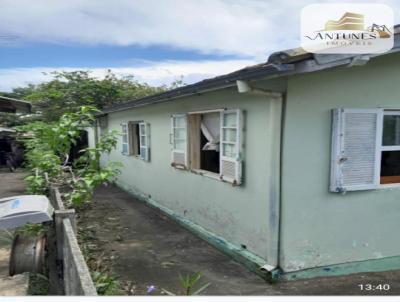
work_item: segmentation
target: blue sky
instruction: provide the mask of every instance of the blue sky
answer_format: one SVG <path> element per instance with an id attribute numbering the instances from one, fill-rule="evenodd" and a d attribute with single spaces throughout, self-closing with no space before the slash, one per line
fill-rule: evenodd
<path id="1" fill-rule="evenodd" d="M 194 50 L 174 48 L 167 45 L 152 45 L 148 46 L 134 45 L 125 46 L 99 45 L 95 46 L 89 45 L 81 45 L 72 43 L 66 45 L 47 43 L 25 43 L 0 47 L 0 68 L 37 67 L 109 67 L 124 67 L 132 65 L 139 66 L 143 66 L 149 61 L 156 61 L 161 62 L 167 60 L 199 61 L 208 60 L 251 59 L 247 56 L 216 54 L 203 54 Z"/>
<path id="2" fill-rule="evenodd" d="M 300 13 L 302 8 L 318 1 L 300 0 L 296 1 L 282 0 L 134 0 L 0 0 L 0 91 L 9 91 L 14 87 L 49 80 L 49 75 L 43 74 L 55 70 L 74 70 L 78 69 L 91 70 L 94 75 L 101 77 L 108 68 L 121 75 L 133 75 L 139 80 L 154 85 L 167 84 L 182 76 L 185 83 L 189 83 L 233 71 L 246 66 L 265 61 L 271 52 L 299 46 Z M 379 2 L 387 4 L 394 9 L 396 20 L 399 14 L 399 4 L 395 1 L 346 1 L 349 2 Z"/>

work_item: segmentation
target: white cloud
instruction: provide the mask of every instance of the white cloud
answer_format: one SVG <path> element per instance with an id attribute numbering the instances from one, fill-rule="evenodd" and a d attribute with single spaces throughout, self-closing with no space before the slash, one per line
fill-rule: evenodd
<path id="1" fill-rule="evenodd" d="M 91 70 L 93 75 L 100 78 L 104 76 L 108 69 L 110 69 L 118 75 L 133 75 L 138 81 L 157 86 L 165 84 L 169 84 L 183 76 L 183 81 L 187 84 L 193 83 L 204 79 L 231 72 L 244 67 L 257 63 L 251 60 L 227 60 L 225 61 L 178 61 L 156 62 L 147 62 L 138 67 L 115 68 L 84 68 L 86 67 L 74 68 L 69 67 L 61 68 L 38 67 L 32 68 L 22 68 L 0 69 L 0 91 L 11 91 L 12 88 L 24 86 L 30 83 L 35 84 L 46 81 L 51 79 L 50 71 L 53 71 Z"/>
<path id="2" fill-rule="evenodd" d="M 337 0 L 316 1 L 312 0 L 201 0 L 60 0 L 0 0 L 0 40 L 5 37 L 20 37 L 20 42 L 31 41 L 67 44 L 78 43 L 85 45 L 161 45 L 167 45 L 174 48 L 192 49 L 203 53 L 232 54 L 246 56 L 253 59 L 247 60 L 188 62 L 179 61 L 175 62 L 149 63 L 142 67 L 126 68 L 111 68 L 118 74 L 133 74 L 140 80 L 156 85 L 169 83 L 181 75 L 187 83 L 232 71 L 256 62 L 265 61 L 272 51 L 299 46 L 299 37 L 300 11 L 305 5 L 317 2 L 337 2 Z M 49 72 L 55 68 L 34 68 L 0 69 L 0 90 L 6 90 L 29 83 L 37 83 L 50 78 L 41 72 Z M 379 2 L 387 4 L 395 10 L 395 20 L 399 21 L 399 2 L 394 0 L 379 1 L 367 0 L 359 0 L 350 2 Z M 82 67 L 78 69 L 91 69 L 100 77 L 106 68 L 88 68 Z M 57 70 L 74 70 L 78 68 L 57 68 Z"/>
<path id="3" fill-rule="evenodd" d="M 60 43 L 79 43 L 91 45 L 101 44 L 116 45 L 128 45 L 135 44 L 146 45 L 163 44 L 179 48 L 193 49 L 205 53 L 217 53 L 247 55 L 255 57 L 264 57 L 272 51 L 298 46 L 300 10 L 307 4 L 318 2 L 333 2 L 329 1 L 301 0 L 296 1 L 284 0 L 272 0 L 268 1 L 258 0 L 171 0 L 64 0 L 0 0 L 0 18 L 1 22 L 0 35 L 16 35 L 26 40 Z M 395 0 L 380 1 L 386 3 L 397 9 L 396 14 L 397 18 L 399 5 Z M 354 2 L 377 2 L 371 0 L 351 1 Z"/>

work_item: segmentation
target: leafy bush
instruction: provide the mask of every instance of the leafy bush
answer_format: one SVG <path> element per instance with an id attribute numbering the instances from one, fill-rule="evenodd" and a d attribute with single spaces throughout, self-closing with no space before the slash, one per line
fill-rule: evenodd
<path id="1" fill-rule="evenodd" d="M 40 236 L 46 233 L 46 229 L 44 225 L 42 224 L 38 224 L 28 223 L 23 226 L 17 229 L 16 230 L 16 234 L 21 234 L 22 236 L 29 237 L 35 237 Z"/>
<path id="2" fill-rule="evenodd" d="M 11 247 L 11 244 L 14 238 L 14 234 L 11 232 L 7 230 L 0 230 L 0 245 L 6 246 L 10 245 Z"/>
<path id="3" fill-rule="evenodd" d="M 51 123 L 36 122 L 25 125 L 18 128 L 21 133 L 29 134 L 30 138 L 21 138 L 25 143 L 27 149 L 26 154 L 27 165 L 31 173 L 25 179 L 28 185 L 28 191 L 32 194 L 46 194 L 51 185 L 66 186 L 70 189 L 64 196 L 67 202 L 73 205 L 79 205 L 90 200 L 94 190 L 97 186 L 111 181 L 118 175 L 121 164 L 113 162 L 109 162 L 106 166 L 100 168 L 100 158 L 103 153 L 109 154 L 116 146 L 117 142 L 117 132 L 112 132 L 102 136 L 97 145 L 93 148 L 88 148 L 78 151 L 82 155 L 71 163 L 69 156 L 72 147 L 76 145 L 82 130 L 86 127 L 90 126 L 95 120 L 94 114 L 99 111 L 95 108 L 90 106 L 81 106 L 78 112 L 72 113 L 67 113 L 61 116 L 60 121 Z"/>

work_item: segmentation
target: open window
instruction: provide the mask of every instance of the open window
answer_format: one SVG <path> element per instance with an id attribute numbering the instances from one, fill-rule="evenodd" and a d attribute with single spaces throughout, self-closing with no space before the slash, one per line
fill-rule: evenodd
<path id="1" fill-rule="evenodd" d="M 341 192 L 359 190 L 375 189 L 390 184 L 395 184 L 400 185 L 400 111 L 378 109 L 335 109 L 333 115 L 332 144 L 331 177 L 331 181 L 330 190 L 334 192 Z"/>
<path id="2" fill-rule="evenodd" d="M 189 115 L 189 141 L 190 163 L 190 167 L 192 170 L 196 170 L 213 173 L 219 175 L 220 171 L 220 117 L 221 119 L 220 111 L 212 111 L 214 112 L 194 113 Z"/>
<path id="3" fill-rule="evenodd" d="M 242 115 L 240 110 L 221 110 L 211 110 L 200 112 L 192 112 L 185 115 L 176 115 L 172 117 L 172 132 L 171 136 L 172 152 L 172 166 L 179 168 L 189 169 L 195 172 L 224 180 L 237 185 L 241 184 L 241 167 L 242 163 L 241 152 Z"/>
<path id="4" fill-rule="evenodd" d="M 132 155 L 140 158 L 146 161 L 150 161 L 150 127 L 148 123 L 142 122 L 129 122 L 121 124 L 122 130 L 122 153 L 125 155 Z"/>

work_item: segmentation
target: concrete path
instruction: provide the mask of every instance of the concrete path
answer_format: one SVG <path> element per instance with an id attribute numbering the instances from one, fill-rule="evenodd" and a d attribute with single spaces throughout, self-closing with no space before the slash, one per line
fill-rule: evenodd
<path id="1" fill-rule="evenodd" d="M 0 231 L 0 296 L 22 296 L 27 295 L 28 285 L 29 279 L 28 274 L 23 274 L 10 277 L 8 275 L 9 265 L 8 267 L 10 247 L 11 242 L 6 238 L 7 236 Z M 0 170 L 0 199 L 6 197 L 26 194 L 23 178 L 26 175 L 22 173 L 13 173 L 5 172 Z"/>
<path id="2" fill-rule="evenodd" d="M 203 294 L 214 295 L 352 295 L 375 294 L 400 294 L 400 271 L 363 274 L 341 277 L 319 278 L 308 280 L 285 282 L 271 285 L 215 249 L 160 213 L 147 206 L 121 190 L 113 186 L 99 188 L 96 192 L 93 203 L 79 214 L 80 236 L 85 237 L 86 247 L 93 255 L 93 261 L 100 261 L 106 267 L 110 267 L 132 294 L 137 295 L 146 295 L 147 286 L 153 285 L 157 288 L 152 294 L 161 294 L 162 287 L 174 293 L 180 293 L 181 289 L 179 282 L 178 275 L 199 272 L 203 275 L 200 284 L 209 283 L 211 284 Z M 359 285 L 368 283 L 377 284 L 390 284 L 391 290 L 386 292 L 372 291 L 361 292 Z"/>

